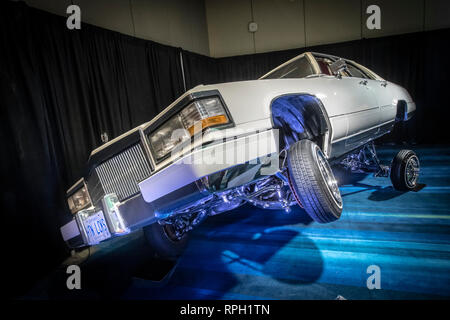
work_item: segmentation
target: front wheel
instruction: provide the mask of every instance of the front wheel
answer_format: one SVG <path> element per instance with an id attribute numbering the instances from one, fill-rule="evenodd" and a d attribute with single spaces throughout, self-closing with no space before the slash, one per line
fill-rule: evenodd
<path id="1" fill-rule="evenodd" d="M 303 207 L 313 220 L 320 223 L 326 223 L 334 221 L 338 219 L 342 212 L 343 204 L 339 189 L 336 180 L 328 162 L 318 145 L 309 140 L 300 140 L 291 147 L 288 153 L 288 176 L 291 189 L 299 205 Z"/>
<path id="2" fill-rule="evenodd" d="M 144 228 L 144 233 L 147 243 L 152 251 L 153 256 L 156 258 L 166 260 L 175 260 L 182 254 L 184 250 L 187 245 L 188 239 L 188 234 L 178 235 L 173 225 L 169 224 L 160 224 L 156 222 Z"/>

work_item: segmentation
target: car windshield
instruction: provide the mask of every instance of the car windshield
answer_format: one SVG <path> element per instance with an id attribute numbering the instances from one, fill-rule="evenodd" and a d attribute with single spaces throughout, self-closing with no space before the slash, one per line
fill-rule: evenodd
<path id="1" fill-rule="evenodd" d="M 262 78 L 263 79 L 272 79 L 293 78 L 303 78 L 314 73 L 313 69 L 308 59 L 304 56 L 282 67 Z"/>

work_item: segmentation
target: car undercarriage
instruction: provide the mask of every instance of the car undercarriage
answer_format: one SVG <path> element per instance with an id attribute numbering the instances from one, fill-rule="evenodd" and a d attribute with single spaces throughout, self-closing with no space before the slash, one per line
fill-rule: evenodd
<path id="1" fill-rule="evenodd" d="M 302 206 L 298 199 L 297 200 L 289 184 L 288 171 L 286 164 L 286 153 L 284 149 L 280 154 L 280 170 L 275 175 L 267 176 L 238 187 L 229 189 L 209 196 L 189 205 L 174 213 L 170 218 L 159 220 L 158 223 L 164 226 L 169 225 L 173 228 L 172 236 L 174 240 L 178 240 L 182 238 L 184 234 L 190 231 L 201 223 L 208 217 L 232 210 L 246 203 L 263 209 L 282 210 L 289 215 L 292 206 L 297 204 Z M 382 178 L 386 178 L 390 177 L 392 162 L 388 165 L 382 164 L 377 155 L 374 142 L 370 142 L 355 150 L 330 162 L 333 167 L 341 167 L 350 174 L 357 173 L 371 173 L 375 177 Z M 418 159 L 416 163 L 408 167 L 405 173 L 411 181 L 416 186 L 420 169 Z M 196 183 L 207 185 L 212 177 L 207 177 Z M 222 175 L 226 176 L 227 172 Z"/>

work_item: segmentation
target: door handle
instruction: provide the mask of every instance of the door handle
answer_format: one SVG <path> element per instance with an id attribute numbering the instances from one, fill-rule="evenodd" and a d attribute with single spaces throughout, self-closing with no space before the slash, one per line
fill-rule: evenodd
<path id="1" fill-rule="evenodd" d="M 387 85 L 387 81 L 383 81 L 381 84 L 381 86 L 386 87 Z"/>
<path id="2" fill-rule="evenodd" d="M 367 83 L 367 80 L 363 80 L 358 83 L 361 85 L 367 85 L 368 81 Z"/>

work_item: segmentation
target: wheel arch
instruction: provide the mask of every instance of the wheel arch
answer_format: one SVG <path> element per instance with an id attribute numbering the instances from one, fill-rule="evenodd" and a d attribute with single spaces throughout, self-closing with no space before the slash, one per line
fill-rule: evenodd
<path id="1" fill-rule="evenodd" d="M 407 121 L 408 119 L 408 105 L 406 101 L 404 100 L 399 100 L 398 99 L 396 109 L 397 107 L 395 121 L 398 122 L 403 121 Z"/>
<path id="2" fill-rule="evenodd" d="M 307 93 L 290 93 L 277 96 L 273 98 L 270 105 L 270 109 L 273 128 L 279 129 L 280 137 L 280 150 L 287 148 L 297 141 L 304 139 L 308 139 L 313 141 L 320 146 L 325 155 L 329 157 L 331 153 L 331 147 L 332 127 L 327 113 L 320 99 L 314 95 Z"/>

